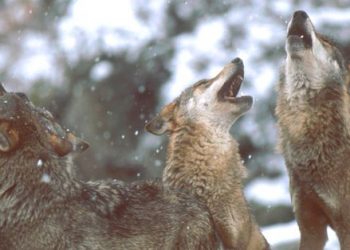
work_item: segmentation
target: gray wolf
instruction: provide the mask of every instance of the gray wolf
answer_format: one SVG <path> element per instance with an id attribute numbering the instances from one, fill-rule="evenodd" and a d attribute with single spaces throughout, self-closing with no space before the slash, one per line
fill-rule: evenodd
<path id="1" fill-rule="evenodd" d="M 49 112 L 33 105 L 24 93 L 9 93 L 0 85 L 0 249 L 8 250 L 15 249 L 143 249 L 214 249 L 216 240 L 212 222 L 206 206 L 185 194 L 163 188 L 160 182 L 153 181 L 125 184 L 119 181 L 82 182 L 75 179 L 70 172 L 72 166 L 68 156 L 72 153 L 85 150 L 88 145 L 72 133 L 64 129 L 57 123 Z"/>
<path id="2" fill-rule="evenodd" d="M 284 156 L 290 179 L 290 187 L 293 206 L 301 234 L 300 249 L 323 249 L 327 238 L 327 226 L 331 226 L 336 231 L 342 249 L 350 249 L 350 214 L 348 210 L 350 206 L 350 183 L 349 158 L 350 154 L 349 91 L 349 74 L 342 55 L 336 45 L 329 38 L 317 33 L 308 15 L 303 11 L 296 11 L 288 25 L 286 44 L 286 51 L 287 55 L 282 69 L 280 82 L 278 88 L 278 98 L 276 110 L 278 121 L 280 142 L 279 147 Z"/>
<path id="3" fill-rule="evenodd" d="M 216 231 L 226 249 L 249 249 L 253 250 L 268 249 L 267 243 L 250 213 L 249 208 L 244 196 L 242 181 L 245 175 L 245 168 L 242 164 L 237 143 L 229 133 L 230 128 L 238 118 L 251 108 L 253 100 L 250 96 L 237 96 L 243 80 L 244 68 L 242 60 L 237 58 L 230 63 L 226 65 L 218 75 L 210 79 L 201 80 L 185 90 L 181 95 L 172 102 L 164 107 L 158 115 L 146 125 L 146 129 L 153 134 L 160 135 L 167 132 L 169 136 L 166 165 L 163 175 L 163 182 L 168 186 L 174 189 L 180 189 L 192 194 L 206 203 L 214 221 Z"/>

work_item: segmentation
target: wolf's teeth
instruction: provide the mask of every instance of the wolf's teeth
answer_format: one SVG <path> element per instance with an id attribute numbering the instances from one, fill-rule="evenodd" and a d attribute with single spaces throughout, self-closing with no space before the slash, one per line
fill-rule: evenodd
<path id="1" fill-rule="evenodd" d="M 229 90 L 229 96 L 231 96 L 232 98 L 233 94 L 233 84 L 231 84 Z"/>

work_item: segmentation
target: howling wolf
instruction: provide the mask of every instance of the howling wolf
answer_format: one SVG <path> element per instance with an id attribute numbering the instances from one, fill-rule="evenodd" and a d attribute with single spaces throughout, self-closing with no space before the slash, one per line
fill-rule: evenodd
<path id="1" fill-rule="evenodd" d="M 237 96 L 243 80 L 244 68 L 242 60 L 237 58 L 227 65 L 216 77 L 200 81 L 188 88 L 177 98 L 163 108 L 159 115 L 154 118 L 146 127 L 149 132 L 159 135 L 168 132 L 170 137 L 167 153 L 167 161 L 163 176 L 163 183 L 175 189 L 181 189 L 193 194 L 206 203 L 213 218 L 216 230 L 225 248 L 230 249 L 247 249 L 251 250 L 268 249 L 268 245 L 251 215 L 243 191 L 242 179 L 245 175 L 245 170 L 240 157 L 237 143 L 229 133 L 230 128 L 238 118 L 252 107 L 252 96 Z"/>
<path id="2" fill-rule="evenodd" d="M 288 26 L 286 45 L 287 56 L 284 64 L 278 89 L 278 101 L 276 109 L 280 138 L 279 147 L 284 156 L 290 178 L 290 187 L 293 205 L 301 234 L 300 249 L 315 250 L 323 248 L 327 239 L 327 225 L 331 226 L 337 233 L 342 249 L 350 249 L 350 182 L 349 159 L 350 155 L 349 82 L 348 71 L 341 53 L 330 39 L 316 32 L 314 27 L 308 15 L 303 11 L 296 11 L 293 16 Z"/>

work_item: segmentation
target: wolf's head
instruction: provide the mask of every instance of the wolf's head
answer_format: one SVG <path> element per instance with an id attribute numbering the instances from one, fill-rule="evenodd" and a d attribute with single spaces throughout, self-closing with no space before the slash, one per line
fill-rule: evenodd
<path id="1" fill-rule="evenodd" d="M 303 11 L 296 11 L 293 16 L 288 25 L 286 44 L 286 49 L 287 55 L 284 76 L 287 83 L 287 90 L 291 92 L 296 90 L 305 88 L 310 89 L 319 90 L 332 84 L 343 84 L 346 73 L 346 69 L 343 57 L 335 45 L 326 37 L 317 33 L 307 13 Z"/>
<path id="2" fill-rule="evenodd" d="M 164 107 L 156 117 L 146 125 L 146 129 L 150 132 L 159 135 L 168 132 L 173 132 L 184 127 L 197 124 L 217 130 L 223 129 L 228 131 L 236 119 L 252 107 L 252 96 L 237 96 L 243 80 L 244 74 L 244 66 L 241 59 L 237 58 L 225 66 L 218 75 L 210 79 L 201 80 L 185 90 L 181 95 L 172 102 Z"/>
<path id="3" fill-rule="evenodd" d="M 46 148 L 59 156 L 64 156 L 71 153 L 85 150 L 88 146 L 88 144 L 70 132 L 64 129 L 58 124 L 55 121 L 51 113 L 46 110 L 33 105 L 25 94 L 21 93 L 8 93 L 0 83 L 0 154 L 10 154 L 15 150 L 21 147 L 32 147 L 33 149 L 38 146 Z"/>

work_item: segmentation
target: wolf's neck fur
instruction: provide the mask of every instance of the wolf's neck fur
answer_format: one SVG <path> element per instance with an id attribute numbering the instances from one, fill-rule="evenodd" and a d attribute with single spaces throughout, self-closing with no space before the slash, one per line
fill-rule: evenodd
<path id="1" fill-rule="evenodd" d="M 288 113 L 297 117 L 296 123 L 302 118 L 306 120 L 316 121 L 317 124 L 320 118 L 323 122 L 315 126 L 320 128 L 321 125 L 328 126 L 327 122 L 337 127 L 346 124 L 349 111 L 349 98 L 347 93 L 345 80 L 339 72 L 339 77 L 325 76 L 320 73 L 323 69 L 312 64 L 305 66 L 305 62 L 301 61 L 299 65 L 296 61 L 287 61 L 285 68 L 285 73 L 281 80 L 279 99 L 283 107 L 287 111 L 279 110 L 279 113 Z M 291 122 L 289 126 L 295 126 L 295 123 Z M 310 127 L 310 124 L 308 124 L 305 128 Z M 304 116 L 303 113 L 309 114 Z"/>
<path id="2" fill-rule="evenodd" d="M 15 152 L 8 156 L 0 156 L 0 228 L 4 226 L 13 226 L 19 223 L 24 223 L 32 221 L 40 217 L 41 212 L 40 209 L 47 209 L 51 207 L 53 203 L 61 201 L 67 198 L 67 194 L 71 194 L 78 184 L 72 180 L 66 168 L 68 164 L 64 158 L 56 158 L 52 159 L 52 155 L 39 157 L 37 153 L 29 148 Z"/>
<path id="3" fill-rule="evenodd" d="M 242 163 L 238 150 L 238 145 L 228 132 L 217 131 L 208 129 L 204 126 L 187 126 L 180 130 L 175 132 L 170 135 L 168 150 L 167 163 L 163 176 L 163 182 L 172 188 L 180 189 L 193 194 L 198 198 L 205 202 L 213 218 L 216 229 L 224 245 L 231 249 L 236 243 L 244 249 L 267 249 L 267 244 L 250 214 L 248 206 L 243 193 L 243 189 L 242 180 L 245 175 L 245 169 Z"/>
<path id="4" fill-rule="evenodd" d="M 185 127 L 181 130 L 175 132 L 170 135 L 167 156 L 167 162 L 163 177 L 164 182 L 171 187 L 181 188 L 194 193 L 199 196 L 206 195 L 205 192 L 212 192 L 216 186 L 223 186 L 232 189 L 234 185 L 241 185 L 241 181 L 245 173 L 238 150 L 238 145 L 228 132 L 224 132 L 207 129 L 205 126 L 196 125 Z M 224 186 L 221 184 L 227 182 Z"/>
<path id="5" fill-rule="evenodd" d="M 294 90 L 292 99 L 285 90 L 290 85 L 296 86 L 301 83 L 287 81 L 295 81 L 299 80 L 292 75 L 281 80 L 278 101 L 276 109 L 276 113 L 278 117 L 278 122 L 280 129 L 280 145 L 281 149 L 284 153 L 286 160 L 305 166 L 312 162 L 317 162 L 317 167 L 324 165 L 333 164 L 330 162 L 325 162 L 324 159 L 333 160 L 342 160 L 332 152 L 335 147 L 339 152 L 347 147 L 349 140 L 350 123 L 349 121 L 350 103 L 345 80 L 340 77 L 338 79 L 329 77 L 323 79 L 322 87 L 316 88 L 311 88 L 304 85 L 303 89 Z M 322 157 L 327 154 L 328 158 Z M 289 75 L 288 70 L 285 75 Z M 327 167 L 323 169 L 331 169 Z"/>
<path id="6" fill-rule="evenodd" d="M 288 58 L 285 67 L 285 83 L 286 81 L 285 91 L 286 95 L 289 100 L 295 99 L 299 97 L 305 98 L 307 96 L 313 96 L 318 89 L 322 88 L 322 83 L 321 70 L 317 66 L 315 66 L 313 61 L 308 62 L 308 66 L 305 67 L 303 59 L 294 59 Z"/>

